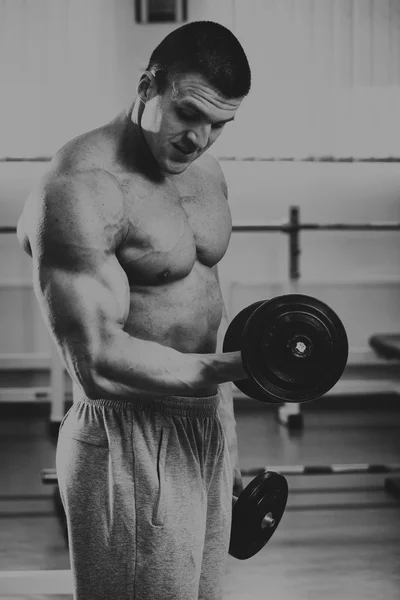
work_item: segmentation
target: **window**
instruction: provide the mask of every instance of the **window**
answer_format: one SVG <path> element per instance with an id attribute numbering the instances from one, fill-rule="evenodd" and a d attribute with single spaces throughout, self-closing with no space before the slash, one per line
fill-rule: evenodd
<path id="1" fill-rule="evenodd" d="M 141 23 L 162 23 L 173 22 L 177 23 L 187 21 L 187 0 L 135 0 L 135 4 L 136 22 Z"/>

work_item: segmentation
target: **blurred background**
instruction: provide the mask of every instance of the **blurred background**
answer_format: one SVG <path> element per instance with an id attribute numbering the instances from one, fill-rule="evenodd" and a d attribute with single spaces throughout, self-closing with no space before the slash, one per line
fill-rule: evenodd
<path id="1" fill-rule="evenodd" d="M 71 399 L 71 383 L 56 358 L 33 295 L 30 259 L 21 251 L 13 231 L 29 192 L 39 180 L 56 150 L 73 137 L 109 121 L 134 99 L 137 82 L 154 47 L 172 30 L 186 21 L 213 20 L 228 26 L 242 43 L 252 68 L 252 91 L 211 151 L 219 159 L 227 181 L 234 224 L 286 223 L 291 206 L 298 206 L 302 223 L 385 223 L 388 230 L 300 231 L 299 277 L 290 276 L 290 237 L 283 232 L 233 233 L 229 249 L 220 266 L 223 293 L 230 318 L 256 300 L 296 291 L 320 298 L 336 310 L 346 327 L 350 345 L 349 363 L 341 380 L 325 398 L 304 408 L 305 420 L 296 406 L 296 433 L 282 414 L 246 399 L 235 390 L 239 439 L 244 467 L 311 462 L 396 462 L 399 458 L 399 352 L 389 360 L 370 345 L 375 334 L 400 334 L 400 230 L 394 230 L 400 219 L 400 0 L 0 0 L 0 228 L 0 417 L 0 485 L 5 499 L 0 507 L 8 542 L 0 551 L 0 569 L 69 567 L 47 488 L 40 484 L 40 469 L 54 466 L 54 444 L 47 427 L 54 433 Z M 345 562 L 338 567 L 343 579 L 317 589 L 327 598 L 398 598 L 400 555 L 392 521 L 399 525 L 398 507 L 390 502 L 388 521 L 368 506 L 357 530 L 354 512 L 349 512 L 343 540 L 335 538 L 340 549 L 354 526 L 359 536 L 351 539 L 357 548 L 368 546 L 371 519 L 383 526 L 374 533 L 387 549 L 386 555 L 375 549 L 359 567 L 360 575 L 351 594 Z M 307 598 L 311 577 L 304 582 L 304 596 L 276 574 L 278 565 L 287 564 L 290 538 L 313 528 L 311 516 L 281 524 L 282 540 L 274 542 L 275 598 Z M 249 567 L 235 562 L 227 586 L 227 598 L 265 598 L 249 576 L 246 591 L 237 589 Z M 324 519 L 332 525 L 315 554 L 329 547 L 329 535 L 337 535 L 338 513 L 328 511 Z M 42 550 L 40 561 L 22 551 L 39 535 Z M 15 507 L 27 493 L 33 497 L 31 509 Z M 361 495 L 372 485 L 361 478 Z M 299 477 L 294 486 L 301 489 L 309 484 Z M 262 583 L 263 562 L 254 578 Z M 318 487 L 331 486 L 332 480 L 323 480 Z M 240 567 L 241 578 L 231 579 Z"/>

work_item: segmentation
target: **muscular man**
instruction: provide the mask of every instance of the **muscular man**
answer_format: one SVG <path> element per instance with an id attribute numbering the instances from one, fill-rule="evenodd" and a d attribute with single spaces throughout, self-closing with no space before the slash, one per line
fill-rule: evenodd
<path id="1" fill-rule="evenodd" d="M 250 86 L 250 69 L 241 45 L 229 30 L 213 22 L 195 22 L 176 29 L 154 50 L 145 73 L 140 78 L 134 104 L 108 124 L 70 141 L 57 152 L 37 189 L 29 196 L 17 228 L 20 242 L 33 259 L 35 291 L 45 319 L 74 383 L 74 403 L 61 424 L 57 453 L 57 473 L 68 524 L 71 564 L 76 600 L 219 600 L 230 535 L 232 497 L 241 490 L 234 415 L 229 382 L 246 377 L 239 352 L 223 353 L 220 348 L 227 322 L 216 267 L 226 252 L 232 230 L 225 179 L 217 161 L 206 153 L 236 113 Z"/>

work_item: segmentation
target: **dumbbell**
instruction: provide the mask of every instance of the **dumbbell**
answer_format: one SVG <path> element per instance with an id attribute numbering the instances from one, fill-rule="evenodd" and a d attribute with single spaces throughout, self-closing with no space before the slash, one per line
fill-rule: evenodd
<path id="1" fill-rule="evenodd" d="M 277 472 L 264 472 L 253 479 L 240 495 L 233 507 L 231 533 L 229 549 L 229 554 L 238 559 L 243 560 L 252 557 L 264 547 L 270 539 L 277 528 L 285 510 L 288 496 L 288 486 L 286 478 Z"/>
<path id="2" fill-rule="evenodd" d="M 321 301 L 310 296 L 298 294 L 288 294 L 264 301 L 259 301 L 242 310 L 231 322 L 224 337 L 223 352 L 241 351 L 243 365 L 248 375 L 248 379 L 233 382 L 246 395 L 257 400 L 269 403 L 295 402 L 299 403 L 314 400 L 322 396 L 334 386 L 340 378 L 346 366 L 348 357 L 348 341 L 345 329 L 338 315 L 327 305 Z"/>

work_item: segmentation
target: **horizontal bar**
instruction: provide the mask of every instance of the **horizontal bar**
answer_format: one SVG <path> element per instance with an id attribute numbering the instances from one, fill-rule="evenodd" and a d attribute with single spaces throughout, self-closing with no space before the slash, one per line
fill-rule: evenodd
<path id="1" fill-rule="evenodd" d="M 289 233 L 303 231 L 400 231 L 400 222 L 390 222 L 386 223 L 380 222 L 373 222 L 369 223 L 335 223 L 329 224 L 307 223 L 300 223 L 296 226 L 289 223 L 283 224 L 243 224 L 239 223 L 233 224 L 232 229 L 235 232 L 274 232 Z"/>
<path id="2" fill-rule="evenodd" d="M 329 224 L 307 223 L 300 223 L 297 225 L 292 225 L 289 223 L 269 223 L 251 224 L 237 223 L 232 225 L 232 231 L 237 232 L 274 232 L 289 233 L 303 231 L 400 231 L 400 222 L 372 222 L 370 223 L 335 223 Z M 0 234 L 16 234 L 16 227 L 0 227 Z"/>
<path id="3" fill-rule="evenodd" d="M 275 466 L 242 470 L 242 476 L 256 476 L 267 471 L 278 472 L 283 475 L 305 475 L 309 476 L 320 475 L 360 474 L 379 474 L 400 472 L 400 464 L 333 464 L 329 465 L 297 465 Z"/>
<path id="4" fill-rule="evenodd" d="M 232 231 L 237 232 L 285 232 L 290 225 L 282 220 L 277 222 L 253 223 L 238 222 L 234 223 L 233 222 Z"/>
<path id="5" fill-rule="evenodd" d="M 335 157 L 331 155 L 325 156 L 306 156 L 302 157 L 294 156 L 259 156 L 217 156 L 218 161 L 225 162 L 257 162 L 288 163 L 324 163 L 333 164 L 342 163 L 346 164 L 350 163 L 381 164 L 385 164 L 400 163 L 400 156 L 372 157 L 340 156 Z M 14 163 L 51 162 L 53 156 L 0 156 L 0 163 Z M 139 66 L 141 71 L 145 71 L 147 63 L 143 63 Z"/>
<path id="6" fill-rule="evenodd" d="M 51 365 L 51 354 L 35 352 L 30 353 L 0 353 L 0 370 L 48 370 Z"/>
<path id="7" fill-rule="evenodd" d="M 9 387 L 4 389 L 0 388 L 0 403 L 23 403 L 30 402 L 34 403 L 37 402 L 41 403 L 50 401 L 52 394 L 52 388 L 48 386 L 43 386 L 39 387 L 23 387 L 17 388 Z"/>
<path id="8" fill-rule="evenodd" d="M 15 163 L 24 163 L 29 162 L 27 163 L 47 162 L 51 162 L 52 158 L 51 156 L 42 156 L 26 157 L 4 156 L 0 158 L 0 163 L 6 163 L 10 162 Z"/>
<path id="9" fill-rule="evenodd" d="M 302 157 L 294 156 L 290 156 L 286 157 L 282 156 L 259 156 L 217 156 L 218 160 L 222 162 L 256 162 L 285 163 L 324 163 L 333 164 L 350 163 L 383 164 L 400 163 L 400 157 L 393 156 L 381 157 L 370 157 L 340 156 L 335 157 L 331 155 L 313 156 L 306 156 Z M 17 158 L 12 160 L 18 161 L 21 160 Z"/>
<path id="10" fill-rule="evenodd" d="M 369 223 L 334 223 L 330 224 L 302 223 L 299 224 L 298 228 L 294 227 L 293 229 L 306 230 L 341 231 L 341 230 L 350 231 L 400 231 L 400 222 L 371 222 Z"/>
<path id="11" fill-rule="evenodd" d="M 5 596 L 22 596 L 43 595 L 61 595 L 72 594 L 73 590 L 72 574 L 70 570 L 50 570 L 24 571 L 0 571 L 0 597 Z"/>

